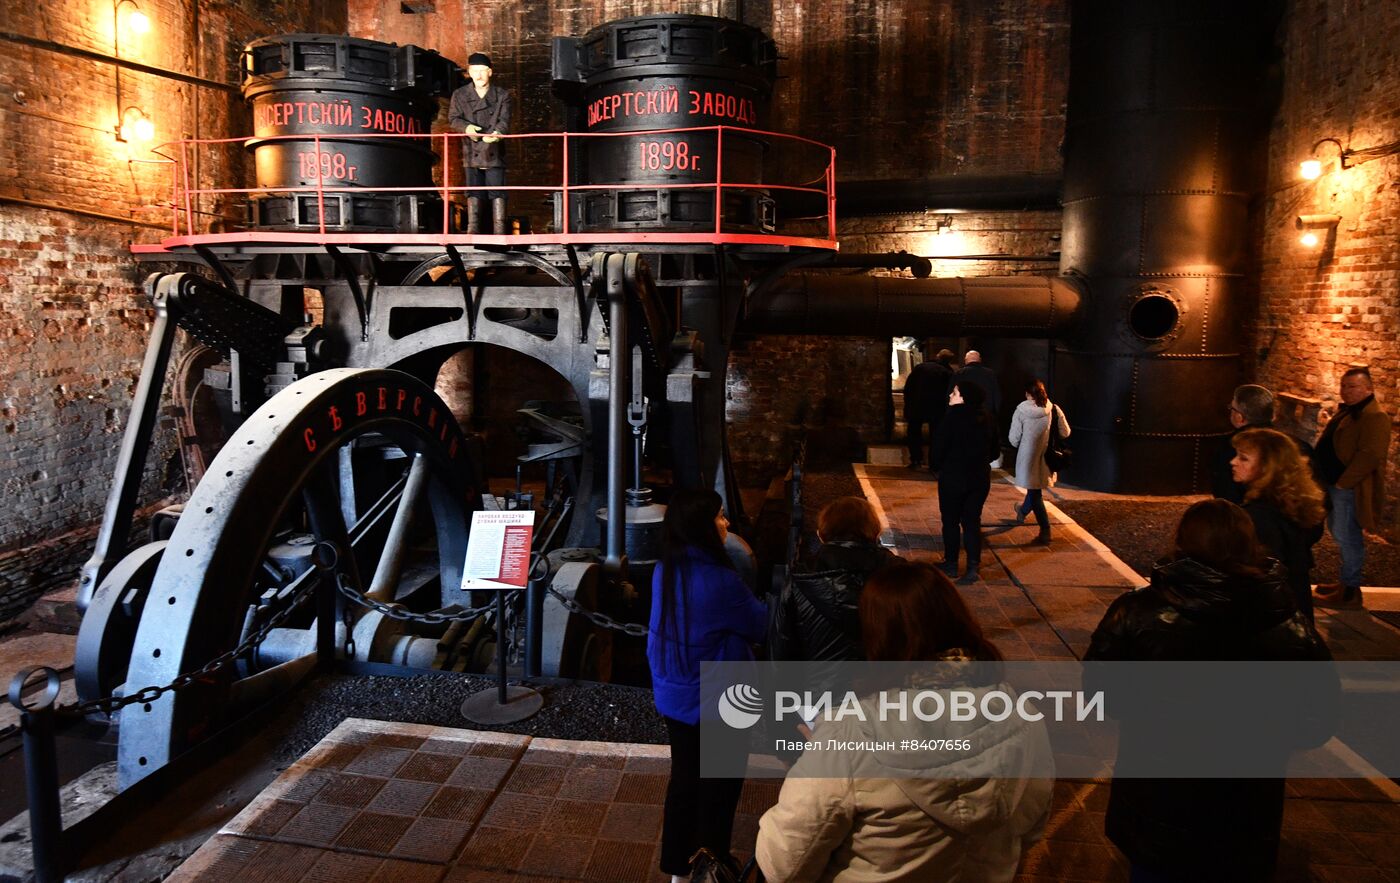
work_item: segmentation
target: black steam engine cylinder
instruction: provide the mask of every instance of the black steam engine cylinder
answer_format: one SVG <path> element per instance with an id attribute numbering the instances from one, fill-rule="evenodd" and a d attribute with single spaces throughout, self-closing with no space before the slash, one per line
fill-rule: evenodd
<path id="1" fill-rule="evenodd" d="M 721 168 L 724 183 L 761 184 L 767 147 L 762 139 L 734 132 L 698 131 L 627 137 L 616 133 L 718 126 L 765 130 L 776 67 L 776 44 L 759 30 L 727 19 L 690 15 L 656 15 L 609 22 L 580 38 L 558 37 L 553 42 L 553 78 L 556 92 L 571 104 L 570 130 L 611 136 L 573 139 L 570 185 L 628 185 L 617 189 L 585 191 L 571 198 L 570 228 L 579 232 L 614 230 L 702 232 L 716 229 L 714 183 Z M 773 232 L 775 203 L 763 189 L 750 187 L 724 190 L 721 226 L 725 232 Z M 680 188 L 665 185 L 711 185 Z"/>
<path id="2" fill-rule="evenodd" d="M 462 80 L 460 68 L 434 51 L 342 36 L 289 33 L 252 42 L 244 50 L 242 92 L 252 109 L 255 137 L 245 144 L 253 152 L 258 188 L 333 188 L 322 194 L 310 191 L 254 196 L 249 203 L 249 221 L 254 228 L 295 232 L 319 230 L 323 204 L 325 228 L 335 232 L 442 232 L 441 198 L 430 193 L 384 191 L 380 188 L 433 187 L 432 169 L 436 156 L 425 137 L 364 138 L 355 136 L 428 134 L 438 110 L 436 99 L 450 94 Z M 347 192 L 339 188 L 356 188 L 367 192 Z"/>

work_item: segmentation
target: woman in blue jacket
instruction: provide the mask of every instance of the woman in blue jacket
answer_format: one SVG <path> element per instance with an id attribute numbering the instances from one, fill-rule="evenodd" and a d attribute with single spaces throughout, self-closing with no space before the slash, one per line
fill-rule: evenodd
<path id="1" fill-rule="evenodd" d="M 723 548 L 728 526 L 720 496 L 712 490 L 677 490 L 670 501 L 663 524 L 663 555 L 655 571 L 647 651 L 651 670 L 655 705 L 665 719 L 671 750 L 671 773 L 665 800 L 660 868 L 675 879 L 688 878 L 691 857 L 704 846 L 721 858 L 728 858 L 734 816 L 743 779 L 700 778 L 700 663 L 706 661 L 752 661 L 751 642 L 762 641 L 767 629 L 768 609 L 743 582 Z"/>

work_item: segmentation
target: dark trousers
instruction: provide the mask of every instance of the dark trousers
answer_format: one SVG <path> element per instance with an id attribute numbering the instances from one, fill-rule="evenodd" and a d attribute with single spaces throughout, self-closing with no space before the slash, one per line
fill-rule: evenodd
<path id="1" fill-rule="evenodd" d="M 500 187 L 504 185 L 505 179 L 505 167 L 482 168 L 466 168 L 467 187 Z M 467 197 L 492 199 L 499 198 L 504 199 L 507 195 L 506 190 L 492 190 L 484 191 L 467 191 Z"/>
<path id="2" fill-rule="evenodd" d="M 968 570 L 976 570 L 980 560 L 981 539 L 980 526 L 982 511 L 989 492 L 989 484 L 964 485 L 943 480 L 939 482 L 938 491 L 945 559 L 950 564 L 956 565 L 960 550 L 965 548 L 967 555 Z"/>
<path id="3" fill-rule="evenodd" d="M 934 426 L 933 421 L 928 418 L 910 418 L 906 416 L 906 440 L 911 464 L 923 464 L 923 436 L 922 429 L 926 424 L 929 428 L 929 437 L 932 437 Z"/>
<path id="4" fill-rule="evenodd" d="M 685 876 L 690 873 L 690 859 L 699 848 L 707 847 L 721 858 L 729 857 L 734 817 L 744 780 L 740 778 L 700 778 L 700 727 L 665 717 L 671 751 L 671 771 L 665 798 L 660 865 L 662 873 Z"/>
<path id="5" fill-rule="evenodd" d="M 1042 531 L 1049 531 L 1048 513 L 1043 500 L 1043 489 L 1037 488 L 1031 488 L 1026 490 L 1026 495 L 1017 510 L 1022 518 L 1033 512 L 1037 523 Z"/>

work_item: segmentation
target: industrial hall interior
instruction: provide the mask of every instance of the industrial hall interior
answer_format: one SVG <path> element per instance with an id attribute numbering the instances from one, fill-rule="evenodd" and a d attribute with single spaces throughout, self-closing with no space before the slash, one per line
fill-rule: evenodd
<path id="1" fill-rule="evenodd" d="M 1400 882 L 1400 192 L 1400 5 L 1391 0 L 115 0 L 3 1 L 0 5 L 0 443 L 0 881 L 365 880 L 640 883 Z"/>

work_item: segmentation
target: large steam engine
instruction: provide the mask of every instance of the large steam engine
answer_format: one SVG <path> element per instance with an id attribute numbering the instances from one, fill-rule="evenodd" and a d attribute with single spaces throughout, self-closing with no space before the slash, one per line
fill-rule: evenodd
<path id="1" fill-rule="evenodd" d="M 1207 433 L 1177 412 L 1166 431 L 1138 431 L 1139 376 L 1202 362 L 1175 362 L 1185 322 L 1205 321 L 1164 262 L 1095 300 L 1084 277 L 940 279 L 794 273 L 828 266 L 908 266 L 920 278 L 930 267 L 907 256 L 839 255 L 834 232 L 834 150 L 804 139 L 764 131 L 776 64 L 774 45 L 760 30 L 716 17 L 661 15 L 617 21 L 553 45 L 553 81 L 568 110 L 568 132 L 506 136 L 510 152 L 545 151 L 557 179 L 509 186 L 516 206 L 538 195 L 549 219 L 508 236 L 457 233 L 459 134 L 430 132 L 437 105 L 462 80 L 457 66 L 430 51 L 337 36 L 291 35 L 258 40 L 245 50 L 243 90 L 253 115 L 254 135 L 231 146 L 252 153 L 257 188 L 193 189 L 186 158 L 209 143 L 176 145 L 173 235 L 134 250 L 139 258 L 191 266 L 147 281 L 157 316 L 97 548 L 82 572 L 78 678 L 85 700 L 141 695 L 121 710 L 119 764 L 124 786 L 142 779 L 245 710 L 286 688 L 331 653 L 350 666 L 480 667 L 492 617 L 507 637 L 524 632 L 526 675 L 596 675 L 597 659 L 635 652 L 645 628 L 607 629 L 617 621 L 643 622 L 657 531 L 669 489 L 700 486 L 718 489 L 733 520 L 743 517 L 724 436 L 725 374 L 734 329 L 779 333 L 912 334 L 1061 340 L 1077 386 L 1062 397 L 1070 414 L 1088 414 L 1094 486 L 1131 488 L 1118 448 L 1153 445 L 1190 465 Z M 548 366 L 572 399 L 520 402 L 533 437 L 518 461 L 544 488 L 496 498 L 486 488 L 490 450 L 463 429 L 439 391 L 442 367 L 461 351 L 488 345 Z M 501 606 L 461 585 L 472 511 L 539 502 L 530 589 Z M 139 485 L 164 389 L 184 408 L 180 432 L 193 491 L 181 510 L 157 515 L 150 541 L 128 553 Z M 200 207 L 246 204 L 242 229 L 209 230 Z M 1114 236 L 1079 215 L 1066 260 L 1082 258 L 1087 236 Z M 177 327 L 196 343 L 177 357 Z M 1082 375 L 1090 363 L 1108 366 L 1102 378 Z"/>

